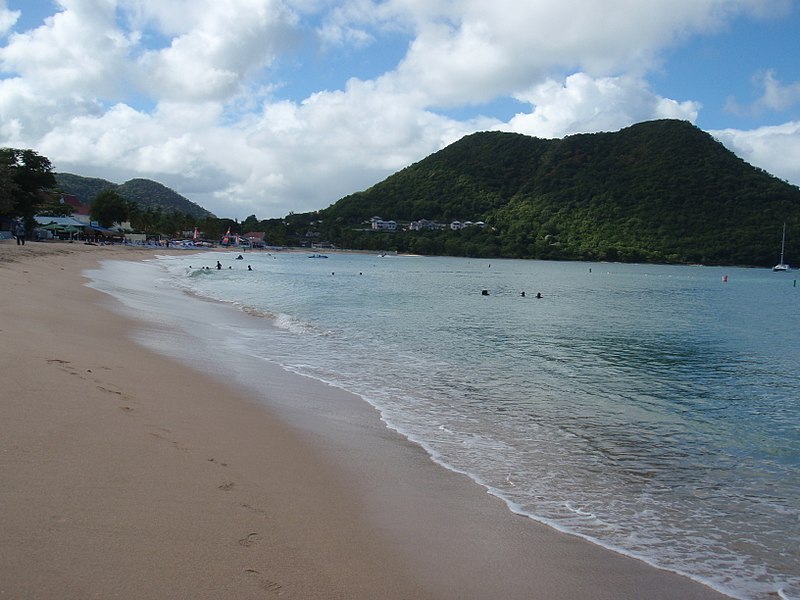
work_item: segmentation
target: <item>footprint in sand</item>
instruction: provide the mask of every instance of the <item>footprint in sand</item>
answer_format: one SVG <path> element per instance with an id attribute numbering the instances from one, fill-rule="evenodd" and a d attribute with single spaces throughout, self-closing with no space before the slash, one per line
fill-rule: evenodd
<path id="1" fill-rule="evenodd" d="M 229 491 L 233 489 L 236 485 L 232 482 L 227 482 L 217 487 L 219 488 L 218 489 L 225 491 Z"/>
<path id="2" fill-rule="evenodd" d="M 246 509 L 254 512 L 260 515 L 264 515 L 265 516 L 268 514 L 266 510 L 260 508 L 254 507 L 248 504 L 241 504 L 240 506 Z"/>
<path id="3" fill-rule="evenodd" d="M 251 532 L 244 537 L 238 540 L 239 545 L 244 547 L 248 547 L 252 546 L 257 543 L 260 542 L 261 538 L 257 532 Z"/>
<path id="4" fill-rule="evenodd" d="M 171 431 L 167 429 L 156 427 L 156 431 L 152 430 L 147 431 L 148 435 L 168 443 L 174 448 L 178 450 L 185 451 L 188 449 L 186 447 L 182 446 L 180 442 L 170 439 L 161 433 L 159 432 L 163 432 L 167 434 L 171 433 Z"/>
<path id="5" fill-rule="evenodd" d="M 61 359 L 47 359 L 46 363 L 50 364 L 55 365 L 62 370 L 72 375 L 76 375 L 83 378 L 80 374 L 76 369 L 72 367 L 70 361 L 65 360 Z"/>
<path id="6" fill-rule="evenodd" d="M 122 396 L 123 395 L 120 391 L 107 388 L 101 385 L 97 385 L 97 388 L 102 391 L 108 393 L 114 394 Z"/>
<path id="7" fill-rule="evenodd" d="M 259 571 L 252 569 L 244 569 L 245 574 L 257 580 L 261 588 L 269 592 L 277 594 L 281 593 L 282 586 L 276 582 L 270 580 L 263 576 Z"/>

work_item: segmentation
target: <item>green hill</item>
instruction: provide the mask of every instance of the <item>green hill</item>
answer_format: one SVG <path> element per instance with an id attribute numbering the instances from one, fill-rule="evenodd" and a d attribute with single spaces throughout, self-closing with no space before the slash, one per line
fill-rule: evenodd
<path id="1" fill-rule="evenodd" d="M 173 213 L 188 214 L 196 218 L 213 217 L 213 214 L 169 188 L 157 182 L 147 179 L 136 178 L 119 185 L 103 179 L 84 177 L 67 173 L 55 173 L 58 188 L 64 192 L 76 196 L 87 205 L 101 192 L 109 189 L 115 191 L 128 200 L 136 202 L 143 209 L 160 209 L 166 213 Z"/>
<path id="2" fill-rule="evenodd" d="M 788 224 L 787 259 L 800 263 L 800 189 L 744 162 L 705 132 L 684 121 L 664 120 L 640 123 L 617 132 L 574 135 L 558 140 L 545 140 L 512 133 L 484 132 L 470 135 L 364 191 L 347 196 L 315 216 L 322 219 L 321 235 L 344 246 L 438 254 L 532 258 L 758 265 L 767 266 L 777 262 L 783 221 Z M 487 227 L 466 230 L 386 233 L 366 231 L 363 223 L 375 215 L 401 223 L 422 219 L 448 223 L 453 220 L 484 221 Z"/>

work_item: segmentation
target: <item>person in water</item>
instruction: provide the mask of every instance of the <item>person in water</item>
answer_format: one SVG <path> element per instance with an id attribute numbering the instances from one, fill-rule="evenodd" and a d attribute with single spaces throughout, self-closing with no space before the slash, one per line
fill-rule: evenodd
<path id="1" fill-rule="evenodd" d="M 219 270 L 223 269 L 222 268 L 222 266 L 220 262 L 218 260 L 216 264 L 216 269 Z"/>

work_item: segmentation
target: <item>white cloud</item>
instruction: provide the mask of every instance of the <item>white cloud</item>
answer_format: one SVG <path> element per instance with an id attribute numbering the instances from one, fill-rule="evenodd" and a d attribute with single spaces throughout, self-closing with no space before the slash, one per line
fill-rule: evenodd
<path id="1" fill-rule="evenodd" d="M 235 146 L 227 139 L 226 144 L 237 156 L 237 173 L 229 187 L 216 193 L 214 204 L 237 202 L 252 206 L 248 213 L 257 212 L 254 207 L 291 206 L 277 214 L 323 208 L 346 194 L 362 189 L 474 130 L 475 124 L 458 123 L 418 108 L 404 98 L 381 92 L 374 83 L 352 80 L 344 91 L 316 93 L 302 103 L 280 102 L 266 105 L 261 115 L 249 119 L 235 128 Z"/>
<path id="2" fill-rule="evenodd" d="M 190 27 L 173 38 L 168 47 L 145 52 L 140 60 L 144 85 L 152 96 L 174 100 L 227 100 L 242 90 L 248 79 L 270 64 L 279 52 L 292 44 L 296 16 L 276 0 L 230 0 L 225 2 L 205 1 L 182 5 Z M 174 29 L 178 21 L 171 8 L 167 14 L 161 7 L 154 14 L 158 23 L 164 23 L 165 32 Z"/>
<path id="3" fill-rule="evenodd" d="M 413 86 L 427 95 L 431 104 L 446 106 L 488 101 L 495 97 L 520 92 L 556 73 L 585 72 L 594 77 L 613 76 L 623 72 L 639 77 L 659 64 L 660 51 L 693 34 L 713 32 L 725 26 L 735 14 L 775 2 L 715 0 L 673 0 L 669 2 L 651 2 L 636 0 L 610 0 L 600 3 L 587 3 L 583 0 L 560 0 L 529 2 L 514 0 L 467 0 L 463 2 L 417 2 L 399 0 L 393 3 L 415 13 L 417 24 L 417 33 L 408 53 L 396 73 L 398 89 Z"/>
<path id="4" fill-rule="evenodd" d="M 710 133 L 732 151 L 746 161 L 797 185 L 800 184 L 800 165 L 796 159 L 800 154 L 800 121 L 793 121 L 781 125 L 764 127 L 749 131 L 730 129 L 711 131 Z"/>
<path id="5" fill-rule="evenodd" d="M 556 138 L 575 133 L 584 132 L 614 131 L 636 122 L 665 118 L 671 118 L 695 121 L 699 110 L 697 103 L 689 101 L 681 102 L 661 97 L 653 93 L 644 80 L 628 77 L 614 77 L 594 79 L 583 73 L 578 73 L 568 77 L 563 84 L 550 80 L 516 96 L 520 101 L 528 102 L 534 107 L 530 113 L 515 115 L 504 128 L 539 137 Z"/>
<path id="6" fill-rule="evenodd" d="M 113 98 L 122 92 L 122 86 L 126 81 L 126 56 L 134 41 L 116 28 L 114 2 L 109 0 L 59 0 L 64 9 L 48 18 L 46 24 L 29 32 L 12 34 L 6 46 L 0 49 L 0 66 L 3 71 L 14 73 L 36 88 L 39 95 Z"/>
<path id="7" fill-rule="evenodd" d="M 765 71 L 757 73 L 753 78 L 754 83 L 762 92 L 760 97 L 752 103 L 748 105 L 739 104 L 734 98 L 728 98 L 725 109 L 735 115 L 757 117 L 766 112 L 782 112 L 800 103 L 800 81 L 789 84 L 783 84 L 777 78 L 774 70 L 770 69 Z"/>
<path id="8" fill-rule="evenodd" d="M 764 76 L 764 94 L 760 100 L 760 104 L 769 109 L 775 111 L 782 111 L 800 102 L 800 82 L 796 82 L 786 85 L 777 80 L 773 71 L 769 69 Z"/>
<path id="9" fill-rule="evenodd" d="M 0 0 L 0 36 L 3 36 L 7 34 L 18 20 L 20 15 L 20 11 L 13 11 L 8 9 L 7 6 L 6 0 Z"/>

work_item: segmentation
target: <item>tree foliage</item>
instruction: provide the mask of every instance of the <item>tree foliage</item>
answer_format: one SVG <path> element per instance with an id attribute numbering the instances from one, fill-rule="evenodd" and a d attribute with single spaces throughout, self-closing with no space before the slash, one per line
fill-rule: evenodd
<path id="1" fill-rule="evenodd" d="M 114 191 L 110 190 L 106 190 L 99 193 L 92 201 L 90 205 L 90 215 L 93 220 L 98 222 L 100 226 L 108 228 L 115 223 L 120 223 L 127 220 L 129 212 L 129 205 L 121 195 Z"/>
<path id="2" fill-rule="evenodd" d="M 62 203 L 52 198 L 47 201 L 43 202 L 39 207 L 37 214 L 58 217 L 66 217 L 71 216 L 74 212 L 74 207 L 67 203 Z"/>
<path id="3" fill-rule="evenodd" d="M 782 222 L 798 234 L 787 242 L 787 256 L 800 256 L 800 189 L 744 162 L 710 136 L 685 121 L 663 120 L 638 124 L 615 133 L 580 134 L 557 140 L 544 140 L 513 133 L 487 132 L 472 134 L 364 191 L 346 197 L 305 221 L 321 220 L 322 235 L 343 245 L 373 249 L 384 246 L 422 253 L 527 258 L 768 265 L 776 263 Z M 447 223 L 452 220 L 484 221 L 488 226 L 481 230 L 383 233 L 364 231 L 366 222 L 375 215 L 401 222 L 426 219 Z"/>
<path id="4" fill-rule="evenodd" d="M 23 217 L 28 224 L 32 223 L 33 218 L 43 201 L 40 191 L 44 189 L 50 189 L 56 184 L 52 165 L 48 159 L 29 149 L 1 148 L 0 154 L 0 209 L 4 214 Z"/>
<path id="5" fill-rule="evenodd" d="M 14 180 L 14 169 L 10 166 L 6 164 L 0 164 L 0 216 L 14 215 L 15 199 L 19 189 Z"/>

